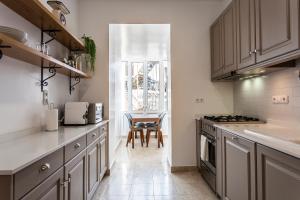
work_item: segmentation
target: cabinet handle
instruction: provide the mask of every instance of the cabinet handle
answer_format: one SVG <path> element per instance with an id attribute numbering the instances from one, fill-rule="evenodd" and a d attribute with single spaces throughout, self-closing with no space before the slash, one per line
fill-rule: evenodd
<path id="1" fill-rule="evenodd" d="M 238 140 L 238 137 L 231 137 L 232 140 Z"/>
<path id="2" fill-rule="evenodd" d="M 252 51 L 249 51 L 249 55 L 252 55 Z"/>
<path id="3" fill-rule="evenodd" d="M 252 52 L 256 54 L 257 53 L 257 49 L 256 49 Z"/>
<path id="4" fill-rule="evenodd" d="M 42 165 L 40 169 L 41 171 L 45 171 L 49 169 L 51 168 L 49 167 L 51 167 L 49 163 L 46 163 Z"/>
<path id="5" fill-rule="evenodd" d="M 71 183 L 71 177 L 69 177 L 68 180 L 63 181 L 61 184 L 63 187 L 67 187 L 68 184 Z"/>
<path id="6" fill-rule="evenodd" d="M 81 146 L 80 143 L 77 143 L 74 145 L 75 149 L 79 148 Z"/>
<path id="7" fill-rule="evenodd" d="M 96 133 L 94 133 L 93 132 L 92 137 L 95 137 L 96 135 Z"/>

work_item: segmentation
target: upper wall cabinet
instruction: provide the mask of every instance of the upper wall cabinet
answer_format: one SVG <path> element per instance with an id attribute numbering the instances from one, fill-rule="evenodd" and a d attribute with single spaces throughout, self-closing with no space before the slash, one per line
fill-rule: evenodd
<path id="1" fill-rule="evenodd" d="M 212 73 L 212 80 L 224 74 L 226 74 L 232 71 L 235 71 L 237 66 L 236 63 L 236 17 L 234 4 L 232 3 L 226 9 L 223 13 L 215 22 L 211 27 L 211 51 Z"/>
<path id="2" fill-rule="evenodd" d="M 299 11 L 298 0 L 255 0 L 256 10 L 256 44 L 257 54 L 256 61 L 259 62 L 278 56 L 291 51 L 295 50 L 299 48 Z"/>
<path id="3" fill-rule="evenodd" d="M 299 0 L 234 0 L 225 10 L 211 27 L 212 59 L 212 80 L 220 80 L 232 78 L 233 70 L 236 74 L 259 73 L 265 71 L 274 71 L 270 68 L 267 70 L 257 70 L 257 68 L 268 67 L 296 59 L 300 58 L 299 37 L 299 15 L 300 11 L 299 6 Z M 281 65 L 285 67 L 290 67 L 295 65 Z M 216 27 L 221 23 L 221 28 Z M 221 35 L 221 39 L 219 39 L 218 35 Z M 222 48 L 219 50 L 215 48 Z"/>
<path id="4" fill-rule="evenodd" d="M 212 73 L 212 78 L 214 78 L 222 74 L 223 72 L 222 50 L 222 34 L 221 36 L 222 30 L 222 19 L 218 19 L 211 27 L 211 54 L 212 54 L 211 58 L 211 62 L 212 68 L 211 67 Z"/>
<path id="5" fill-rule="evenodd" d="M 237 42 L 238 64 L 238 68 L 241 68 L 249 66 L 255 64 L 255 30 L 254 1 L 252 0 L 236 0 L 235 2 L 237 10 Z"/>
<path id="6" fill-rule="evenodd" d="M 236 64 L 236 23 L 235 8 L 233 4 L 230 4 L 228 8 L 224 11 L 222 18 L 223 19 L 222 24 L 223 47 L 224 51 L 223 56 L 223 61 L 224 73 L 227 73 L 236 70 L 237 65 Z"/>

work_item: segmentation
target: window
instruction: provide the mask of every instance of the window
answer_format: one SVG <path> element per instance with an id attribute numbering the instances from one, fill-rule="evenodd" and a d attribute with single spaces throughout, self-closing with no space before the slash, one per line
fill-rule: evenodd
<path id="1" fill-rule="evenodd" d="M 125 102 L 128 102 L 127 110 L 131 112 L 148 113 L 155 112 L 159 112 L 165 110 L 166 106 L 165 98 L 167 98 L 166 93 L 166 82 L 165 69 L 167 61 L 143 61 L 145 62 L 137 61 L 128 62 L 130 61 L 123 61 L 124 75 L 124 88 Z"/>

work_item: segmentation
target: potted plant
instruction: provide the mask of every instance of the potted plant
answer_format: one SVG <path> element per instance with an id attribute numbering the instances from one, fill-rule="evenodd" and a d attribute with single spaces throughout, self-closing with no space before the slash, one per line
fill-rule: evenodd
<path id="1" fill-rule="evenodd" d="M 81 38 L 84 40 L 85 48 L 85 58 L 86 66 L 87 70 L 93 72 L 94 74 L 95 70 L 96 52 L 96 46 L 94 40 L 89 37 L 85 35 Z"/>

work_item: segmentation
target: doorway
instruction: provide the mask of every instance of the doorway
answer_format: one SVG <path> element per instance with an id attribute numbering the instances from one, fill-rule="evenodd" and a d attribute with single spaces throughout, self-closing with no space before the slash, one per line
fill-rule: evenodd
<path id="1" fill-rule="evenodd" d="M 171 85 L 170 38 L 170 24 L 109 24 L 109 93 L 110 93 L 109 100 L 110 132 L 114 133 L 116 145 L 120 142 L 122 138 L 127 136 L 129 128 L 128 121 L 124 113 L 137 114 L 141 114 L 145 115 L 152 114 L 166 113 L 166 117 L 163 121 L 162 128 L 163 135 L 170 140 L 171 136 Z M 171 144 L 166 147 L 170 153 Z"/>

